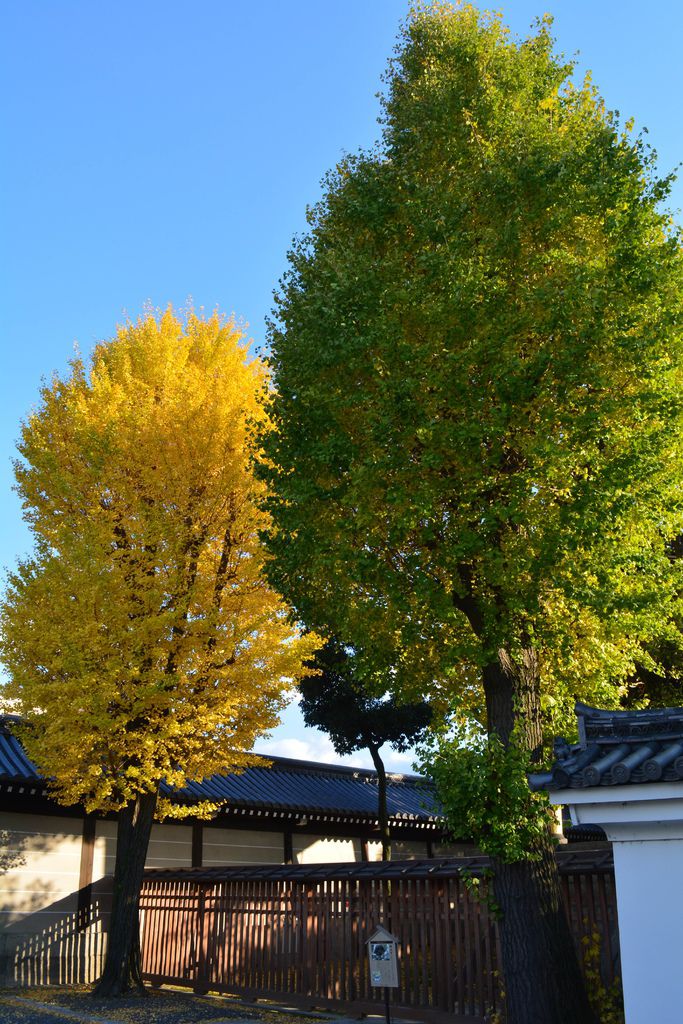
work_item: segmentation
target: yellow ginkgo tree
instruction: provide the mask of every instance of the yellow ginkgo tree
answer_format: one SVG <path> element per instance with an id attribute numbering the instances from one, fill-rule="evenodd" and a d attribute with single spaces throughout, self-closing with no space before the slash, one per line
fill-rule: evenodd
<path id="1" fill-rule="evenodd" d="M 137 935 L 137 902 L 153 818 L 174 811 L 159 795 L 161 782 L 176 785 L 248 764 L 254 738 L 276 724 L 287 687 L 297 680 L 317 641 L 298 634 L 279 595 L 265 581 L 259 533 L 268 523 L 262 508 L 265 486 L 251 474 L 254 429 L 266 426 L 262 400 L 268 383 L 261 361 L 248 358 L 242 332 L 232 321 L 190 314 L 181 319 L 170 310 L 160 317 L 150 314 L 120 328 L 113 340 L 97 345 L 89 363 L 74 360 L 69 375 L 42 388 L 40 404 L 23 425 L 16 468 L 17 487 L 35 542 L 33 554 L 10 576 L 1 611 L 0 653 L 10 676 L 5 690 L 25 718 L 22 739 L 61 804 L 82 803 L 87 811 L 117 811 L 119 824 L 113 907 L 105 967 L 97 991 L 114 995 L 140 984 Z"/>

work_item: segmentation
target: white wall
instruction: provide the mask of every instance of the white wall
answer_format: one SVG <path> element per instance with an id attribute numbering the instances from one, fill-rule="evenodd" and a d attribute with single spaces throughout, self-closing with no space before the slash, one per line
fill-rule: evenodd
<path id="1" fill-rule="evenodd" d="M 75 818 L 2 812 L 0 816 L 0 831 L 9 833 L 10 843 L 0 861 L 5 866 L 0 872 L 0 984 L 88 983 L 98 975 L 103 950 L 102 910 L 104 900 L 100 893 L 94 893 L 93 910 L 78 915 L 78 899 L 83 821 Z"/>
<path id="2" fill-rule="evenodd" d="M 266 832 L 205 826 L 203 830 L 203 865 L 207 867 L 244 864 L 282 864 L 284 857 L 284 840 L 281 832 Z"/>
<path id="3" fill-rule="evenodd" d="M 292 842 L 293 860 L 295 864 L 305 864 L 335 862 L 352 862 L 361 860 L 360 840 L 352 838 L 331 838 L 323 836 L 294 834 Z"/>
<path id="4" fill-rule="evenodd" d="M 428 855 L 427 841 L 406 840 L 402 840 L 394 838 L 391 842 L 391 860 L 405 860 L 426 859 Z M 382 857 L 382 847 L 380 842 L 372 841 L 368 841 L 368 861 L 381 861 Z"/>
<path id="5" fill-rule="evenodd" d="M 613 846 L 618 907 L 623 987 L 628 1024 L 680 1024 L 683 1019 L 683 983 L 681 925 L 683 918 L 683 839 L 618 841 Z"/>
<path id="6" fill-rule="evenodd" d="M 681 966 L 681 923 L 683 916 L 683 780 L 559 790 L 551 792 L 552 803 L 568 805 L 574 824 L 596 823 L 604 828 L 613 848 L 626 1024 L 679 1024 L 683 1019 L 683 970 Z"/>
<path id="7" fill-rule="evenodd" d="M 393 860 L 406 860 L 423 859 L 427 858 L 427 845 L 426 841 L 411 841 L 392 839 L 391 848 L 391 855 Z"/>
<path id="8" fill-rule="evenodd" d="M 3 844 L 3 858 L 8 868 L 0 873 L 0 927 L 14 924 L 27 915 L 58 901 L 69 900 L 78 888 L 82 827 L 82 820 L 49 816 L 2 812 L 0 816 L 0 832 L 8 832 L 9 842 Z"/>

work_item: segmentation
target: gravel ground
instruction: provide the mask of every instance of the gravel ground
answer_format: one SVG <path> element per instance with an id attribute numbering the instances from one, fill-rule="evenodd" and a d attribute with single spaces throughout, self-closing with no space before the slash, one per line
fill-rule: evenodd
<path id="1" fill-rule="evenodd" d="M 94 999 L 87 988 L 42 988 L 26 990 L 0 990 L 0 1024 L 66 1024 L 67 1020 L 91 1024 L 174 1024 L 248 1024 L 314 1024 L 322 1024 L 330 1018 L 307 1016 L 273 1010 L 261 1004 L 252 1006 L 238 1005 L 228 998 L 209 998 L 171 991 L 150 990 L 148 998 L 135 996 L 112 999 Z"/>
<path id="2" fill-rule="evenodd" d="M 65 1024 L 65 1019 L 52 1014 L 44 1013 L 36 1014 L 33 1010 L 9 1005 L 2 1002 L 2 997 L 0 994 L 0 1021 L 3 1024 L 38 1024 L 38 1020 L 42 1024 Z"/>

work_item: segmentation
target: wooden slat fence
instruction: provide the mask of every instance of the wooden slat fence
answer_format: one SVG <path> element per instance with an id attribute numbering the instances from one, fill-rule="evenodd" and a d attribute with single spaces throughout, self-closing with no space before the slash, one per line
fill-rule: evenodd
<path id="1" fill-rule="evenodd" d="M 141 899 L 144 978 L 152 982 L 185 985 L 199 991 L 218 991 L 339 1007 L 382 1002 L 383 992 L 369 985 L 366 944 L 370 934 L 380 922 L 400 939 L 400 988 L 391 996 L 395 1006 L 454 1014 L 480 1020 L 500 1006 L 501 997 L 497 927 L 486 901 L 486 880 L 482 878 L 476 895 L 466 877 L 482 873 L 483 860 L 466 859 L 383 864 L 333 865 L 147 872 Z M 563 889 L 577 943 L 596 928 L 602 937 L 602 974 L 608 985 L 618 972 L 616 902 L 610 854 L 559 857 Z"/>

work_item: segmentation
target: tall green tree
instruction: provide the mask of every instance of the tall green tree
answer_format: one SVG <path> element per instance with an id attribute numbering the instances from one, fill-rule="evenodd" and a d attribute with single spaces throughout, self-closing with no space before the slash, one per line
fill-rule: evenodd
<path id="1" fill-rule="evenodd" d="M 260 507 L 265 490 L 252 473 L 253 423 L 263 422 L 264 366 L 249 358 L 240 329 L 217 316 L 180 318 L 170 311 L 122 326 L 112 340 L 97 345 L 88 364 L 76 359 L 65 379 L 56 378 L 42 389 L 40 404 L 23 425 L 16 469 L 17 487 L 34 540 L 34 553 L 12 573 L 0 607 L 0 655 L 10 675 L 5 691 L 26 720 L 21 739 L 60 803 L 118 814 L 114 894 L 105 964 L 97 993 L 111 996 L 142 986 L 137 941 L 139 892 L 153 819 L 179 811 L 159 796 L 162 781 L 174 786 L 251 763 L 248 752 L 257 736 L 277 723 L 287 686 L 296 680 L 316 645 L 312 633 L 302 638 L 289 620 L 288 609 L 263 575 L 265 553 L 257 535 L 269 522 Z"/>
<path id="2" fill-rule="evenodd" d="M 401 694 L 447 693 L 457 715 L 478 717 L 487 734 L 467 763 L 520 816 L 520 829 L 496 831 L 478 814 L 480 842 L 493 852 L 509 1024 L 581 1024 L 592 1019 L 564 916 L 548 830 L 525 785 L 525 770 L 542 757 L 546 725 L 566 715 L 574 697 L 615 704 L 640 643 L 655 636 L 676 591 L 665 543 L 680 521 L 681 312 L 682 270 L 680 238 L 661 206 L 670 182 L 655 177 L 652 154 L 606 108 L 590 82 L 572 84 L 572 65 L 556 55 L 545 20 L 527 40 L 512 40 L 498 17 L 438 2 L 408 18 L 386 77 L 382 141 L 376 150 L 347 158 L 328 176 L 323 198 L 309 214 L 309 233 L 294 243 L 272 323 L 273 420 L 263 471 L 271 485 L 270 576 L 310 627 L 346 638 L 380 669 L 390 668 Z"/>
<path id="3" fill-rule="evenodd" d="M 366 748 L 369 752 L 377 773 L 378 785 L 378 818 L 383 861 L 391 858 L 391 838 L 387 802 L 387 775 L 380 749 L 386 744 L 398 751 L 404 751 L 423 737 L 432 717 L 432 706 L 424 700 L 401 703 L 394 694 L 381 693 L 385 686 L 367 688 L 359 671 L 357 653 L 333 639 L 317 651 L 312 664 L 317 674 L 303 677 L 299 684 L 300 706 L 306 725 L 322 729 L 328 734 L 337 753 L 342 755 Z"/>

